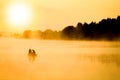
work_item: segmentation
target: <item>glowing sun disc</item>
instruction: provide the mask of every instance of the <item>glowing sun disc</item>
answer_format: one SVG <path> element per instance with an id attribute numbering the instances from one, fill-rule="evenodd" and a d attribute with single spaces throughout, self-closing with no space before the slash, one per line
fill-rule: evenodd
<path id="1" fill-rule="evenodd" d="M 9 24 L 16 26 L 21 26 L 29 24 L 32 16 L 32 12 L 30 6 L 29 6 L 26 4 L 25 4 L 16 3 L 9 5 L 7 9 L 7 13 L 6 11 L 7 15 L 7 20 Z"/>

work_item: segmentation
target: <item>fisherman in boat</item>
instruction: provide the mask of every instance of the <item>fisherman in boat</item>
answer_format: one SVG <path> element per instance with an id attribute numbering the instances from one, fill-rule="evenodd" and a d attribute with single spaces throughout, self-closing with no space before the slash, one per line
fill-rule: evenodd
<path id="1" fill-rule="evenodd" d="M 27 53 L 31 53 L 36 54 L 35 50 L 33 49 L 29 49 L 29 52 Z"/>
<path id="2" fill-rule="evenodd" d="M 37 55 L 34 49 L 29 49 L 28 53 L 28 57 L 30 61 L 34 61 Z"/>

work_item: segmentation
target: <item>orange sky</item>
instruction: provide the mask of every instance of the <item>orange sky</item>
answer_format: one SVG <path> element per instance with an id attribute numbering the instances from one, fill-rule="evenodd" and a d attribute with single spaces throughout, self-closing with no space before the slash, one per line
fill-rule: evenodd
<path id="1" fill-rule="evenodd" d="M 9 27 L 5 21 L 5 15 L 4 10 L 9 3 L 12 2 L 17 1 L 21 1 L 31 5 L 31 8 L 32 6 L 34 10 L 33 11 L 34 15 L 33 22 L 29 25 L 30 26 L 24 29 L 38 29 L 43 30 L 48 29 L 57 30 L 61 30 L 65 27 L 69 25 L 74 25 L 74 26 L 79 22 L 83 22 L 81 23 L 95 21 L 97 22 L 104 18 L 110 17 L 111 18 L 116 18 L 119 14 L 120 16 L 120 0 L 0 0 L 0 27 L 1 31 L 8 30 L 14 30 Z"/>

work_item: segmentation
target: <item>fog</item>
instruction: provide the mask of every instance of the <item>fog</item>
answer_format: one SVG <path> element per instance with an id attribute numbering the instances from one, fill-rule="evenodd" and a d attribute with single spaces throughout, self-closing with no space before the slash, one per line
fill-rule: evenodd
<path id="1" fill-rule="evenodd" d="M 120 42 L 110 41 L 77 41 L 57 40 L 44 40 L 28 39 L 24 39 L 4 38 L 0 38 L 0 80 L 119 80 L 120 78 L 119 74 L 120 70 Z M 29 58 L 28 53 L 29 48 L 31 48 L 35 50 L 37 55 L 32 62 Z"/>

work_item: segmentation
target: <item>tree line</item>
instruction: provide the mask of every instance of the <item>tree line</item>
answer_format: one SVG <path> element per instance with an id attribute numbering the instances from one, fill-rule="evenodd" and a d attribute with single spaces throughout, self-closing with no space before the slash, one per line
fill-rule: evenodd
<path id="1" fill-rule="evenodd" d="M 93 22 L 89 23 L 89 24 L 85 22 L 83 25 L 81 22 L 78 23 L 76 27 L 72 26 L 68 26 L 63 29 L 62 32 L 62 37 L 65 39 L 70 39 L 85 40 L 83 39 L 88 40 L 120 40 L 120 16 L 116 17 L 118 18 L 110 18 L 104 19 L 98 22 L 99 23 Z"/>
<path id="2" fill-rule="evenodd" d="M 50 29 L 48 29 L 44 31 L 37 30 L 35 31 L 29 30 L 25 30 L 22 35 L 21 37 L 24 38 L 28 39 L 32 38 L 43 39 L 58 39 L 73 40 L 120 40 L 120 16 L 116 17 L 118 18 L 111 18 L 103 19 L 97 23 L 96 22 L 86 23 L 86 22 L 82 24 L 81 22 L 77 22 L 79 23 L 75 26 L 71 25 L 64 28 L 63 30 L 59 31 L 54 31 Z M 14 36 L 18 36 L 18 34 L 14 34 Z"/>
<path id="3" fill-rule="evenodd" d="M 23 33 L 22 38 L 31 39 L 35 38 L 38 39 L 52 39 L 50 40 L 57 39 L 61 39 L 61 31 L 54 31 L 50 29 L 48 29 L 44 31 L 37 30 L 35 31 L 29 30 L 25 30 Z"/>

